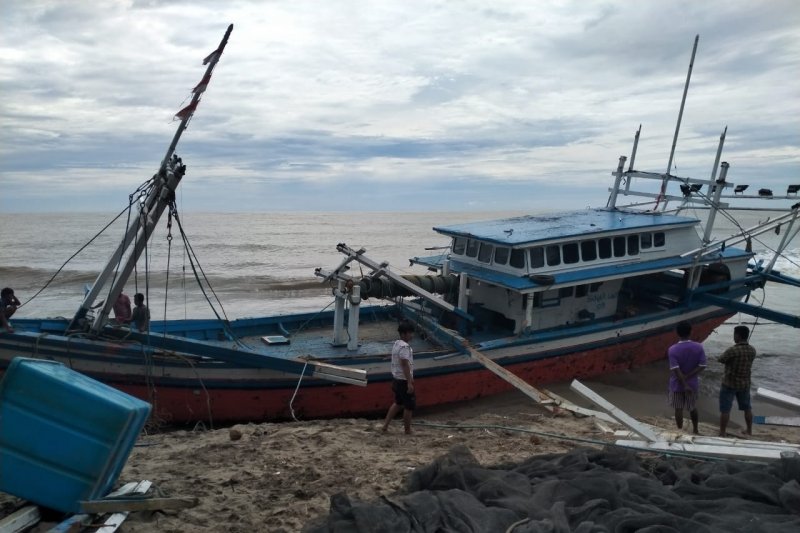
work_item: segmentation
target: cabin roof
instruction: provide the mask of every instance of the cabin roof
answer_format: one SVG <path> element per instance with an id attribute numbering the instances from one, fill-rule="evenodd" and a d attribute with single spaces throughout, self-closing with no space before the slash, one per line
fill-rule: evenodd
<path id="1" fill-rule="evenodd" d="M 658 227 L 694 225 L 699 221 L 694 218 L 655 213 L 636 213 L 607 209 L 588 209 L 580 211 L 534 216 L 534 215 L 467 223 L 433 228 L 436 232 L 450 236 L 462 236 L 509 246 L 520 246 L 539 242 L 557 240 L 570 237 L 617 232 L 638 229 L 653 229 Z"/>

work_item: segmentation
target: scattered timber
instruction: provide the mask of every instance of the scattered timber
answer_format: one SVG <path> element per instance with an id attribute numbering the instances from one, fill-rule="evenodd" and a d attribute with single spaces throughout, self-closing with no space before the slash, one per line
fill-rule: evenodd
<path id="1" fill-rule="evenodd" d="M 638 435 L 651 442 L 655 442 L 660 440 L 651 427 L 638 421 L 603 398 L 603 397 L 581 383 L 577 379 L 572 381 L 570 388 L 588 400 L 591 401 L 605 410 L 618 422 L 628 427 Z"/>
<path id="2" fill-rule="evenodd" d="M 0 533 L 18 533 L 24 531 L 38 523 L 41 518 L 40 512 L 38 507 L 33 505 L 28 505 L 16 511 L 10 515 L 0 520 Z"/>
<path id="3" fill-rule="evenodd" d="M 800 427 L 800 417 L 765 416 L 754 416 L 752 421 L 756 424 L 767 425 L 776 425 Z"/>
<path id="4" fill-rule="evenodd" d="M 756 391 L 756 396 L 772 401 L 779 404 L 800 410 L 800 399 L 789 395 L 773 391 L 759 387 Z"/>
<path id="5" fill-rule="evenodd" d="M 115 512 L 148 511 L 182 509 L 196 507 L 199 502 L 198 498 L 171 497 L 171 498 L 146 498 L 111 498 L 98 500 L 82 501 L 81 506 L 84 511 L 88 513 L 97 514 Z"/>

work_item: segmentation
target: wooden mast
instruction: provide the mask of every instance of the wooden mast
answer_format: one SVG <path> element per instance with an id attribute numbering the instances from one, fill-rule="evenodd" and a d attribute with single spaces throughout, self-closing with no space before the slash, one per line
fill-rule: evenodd
<path id="1" fill-rule="evenodd" d="M 226 45 L 233 28 L 232 23 L 228 28 L 219 46 L 208 56 L 204 59 L 203 64 L 208 66 L 204 76 L 199 84 L 194 88 L 191 103 L 176 114 L 181 121 L 161 164 L 158 173 L 153 176 L 154 185 L 145 199 L 140 203 L 138 216 L 131 222 L 122 241 L 113 254 L 89 291 L 70 324 L 68 330 L 82 328 L 82 322 L 105 285 L 117 269 L 121 267 L 114 279 L 101 310 L 97 314 L 91 326 L 91 332 L 98 333 L 105 324 L 116 300 L 124 287 L 165 208 L 174 200 L 174 193 L 186 169 L 174 152 L 182 133 L 192 116 L 209 81 L 212 73 Z M 133 249 L 123 262 L 123 256 L 133 243 Z"/>

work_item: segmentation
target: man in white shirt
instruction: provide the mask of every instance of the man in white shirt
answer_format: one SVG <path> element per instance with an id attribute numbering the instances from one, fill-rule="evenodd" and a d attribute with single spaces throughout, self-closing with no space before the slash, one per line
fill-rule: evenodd
<path id="1" fill-rule="evenodd" d="M 409 344 L 413 336 L 415 326 L 405 321 L 398 326 L 399 340 L 395 341 L 392 351 L 391 364 L 392 380 L 392 390 L 394 394 L 394 402 L 387 413 L 382 431 L 387 432 L 390 423 L 400 410 L 404 410 L 403 419 L 406 434 L 412 434 L 411 423 L 413 412 L 416 407 L 416 400 L 413 373 L 413 351 Z"/>

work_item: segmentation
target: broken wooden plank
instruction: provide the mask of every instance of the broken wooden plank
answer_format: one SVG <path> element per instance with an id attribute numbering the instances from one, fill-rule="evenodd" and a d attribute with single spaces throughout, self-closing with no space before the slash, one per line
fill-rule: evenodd
<path id="1" fill-rule="evenodd" d="M 660 438 L 659 441 L 678 443 L 698 444 L 709 445 L 744 448 L 748 447 L 770 449 L 782 451 L 795 451 L 800 452 L 800 444 L 781 442 L 763 441 L 759 440 L 709 436 L 702 436 L 656 430 Z M 626 430 L 618 430 L 613 432 L 613 435 L 618 438 L 629 439 L 636 437 L 634 432 Z"/>
<path id="2" fill-rule="evenodd" d="M 800 399 L 789 395 L 758 387 L 756 391 L 756 396 L 787 406 L 798 409 L 800 409 Z"/>
<path id="3" fill-rule="evenodd" d="M 800 417 L 765 416 L 753 416 L 753 422 L 757 424 L 768 425 L 776 425 L 800 427 Z"/>
<path id="4" fill-rule="evenodd" d="M 105 521 L 103 526 L 97 529 L 94 533 L 114 533 L 122 524 L 126 519 L 129 513 L 127 512 L 117 512 L 108 517 Z M 152 482 L 145 480 L 136 485 L 135 489 L 132 492 L 136 494 L 144 494 L 148 492 L 152 484 Z M 113 495 L 117 497 L 121 495 Z"/>
<path id="5" fill-rule="evenodd" d="M 81 507 L 85 512 L 94 514 L 101 513 L 143 511 L 148 511 L 189 508 L 197 506 L 199 502 L 199 498 L 171 497 L 163 498 L 140 498 L 130 499 L 126 498 L 83 501 L 81 502 Z"/>
<path id="6" fill-rule="evenodd" d="M 639 422 L 629 415 L 606 400 L 601 396 L 590 389 L 581 383 L 577 379 L 572 381 L 570 388 L 580 394 L 585 398 L 596 404 L 605 410 L 618 421 L 632 430 L 637 434 L 649 441 L 654 442 L 660 440 L 656 433 L 648 426 Z"/>
<path id="7" fill-rule="evenodd" d="M 146 480 L 139 482 L 131 482 L 127 483 L 116 490 L 110 493 L 105 497 L 118 497 L 133 493 L 144 494 L 149 490 L 152 485 L 151 481 Z M 84 513 L 74 515 L 68 518 L 49 530 L 49 533 L 69 533 L 76 530 L 74 529 L 90 518 L 89 514 Z M 113 533 L 119 526 L 118 524 L 114 529 L 108 530 L 104 530 L 103 533 Z M 127 512 L 123 514 L 125 515 L 119 522 L 120 525 L 127 516 Z"/>
<path id="8" fill-rule="evenodd" d="M 594 422 L 596 426 L 602 433 L 609 434 L 613 434 L 614 430 L 609 426 L 602 421 L 597 419 L 596 418 Z"/>
<path id="9" fill-rule="evenodd" d="M 558 395 L 547 389 L 543 389 L 542 392 L 546 395 L 554 400 L 556 405 L 561 408 L 582 415 L 595 417 L 596 419 L 611 423 L 618 424 L 619 422 L 607 413 L 586 408 L 581 407 Z"/>
<path id="10" fill-rule="evenodd" d="M 33 526 L 39 522 L 41 518 L 40 512 L 38 507 L 33 505 L 28 505 L 16 511 L 10 515 L 0 520 L 0 533 L 16 533 L 21 532 Z"/>
<path id="11" fill-rule="evenodd" d="M 785 451 L 760 448 L 730 447 L 715 445 L 710 445 L 668 442 L 648 442 L 636 440 L 618 440 L 614 442 L 619 446 L 647 451 L 662 452 L 675 452 L 710 457 L 756 461 L 768 461 L 779 460 Z"/>
<path id="12" fill-rule="evenodd" d="M 542 405 L 548 410 L 552 411 L 554 401 L 542 392 L 489 358 L 479 351 L 465 344 L 464 348 L 469 354 L 474 359 L 486 368 L 502 379 L 508 382 L 534 401 Z"/>

